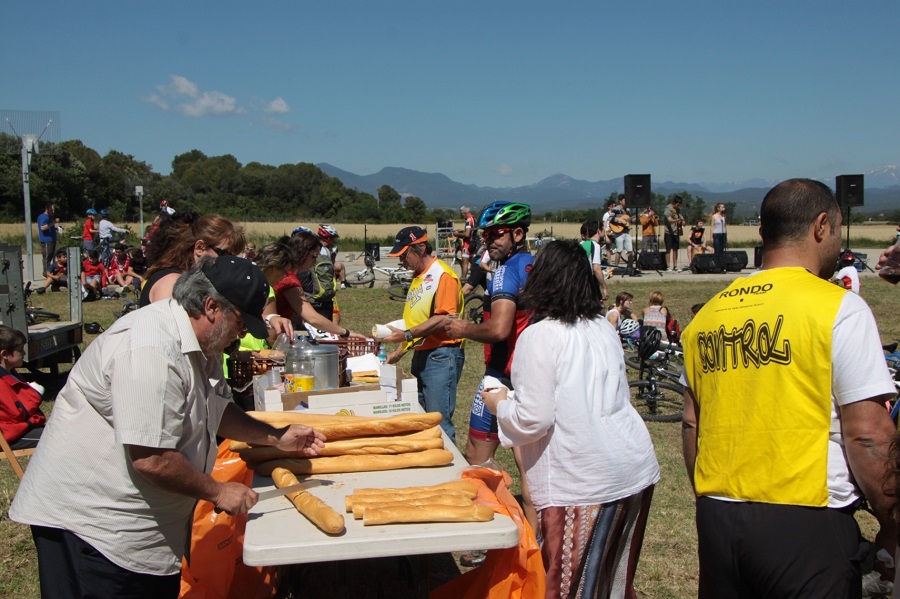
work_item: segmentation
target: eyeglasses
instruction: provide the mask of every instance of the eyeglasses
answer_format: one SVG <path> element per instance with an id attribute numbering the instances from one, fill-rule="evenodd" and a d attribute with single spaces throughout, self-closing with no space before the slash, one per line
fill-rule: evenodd
<path id="1" fill-rule="evenodd" d="M 511 231 L 511 228 L 499 228 L 495 229 L 484 230 L 483 237 L 486 240 L 498 239 L 501 238 Z"/>
<path id="2" fill-rule="evenodd" d="M 223 256 L 233 256 L 233 254 L 221 248 L 214 246 L 208 246 L 209 249 L 216 253 L 216 255 L 220 257 Z"/>

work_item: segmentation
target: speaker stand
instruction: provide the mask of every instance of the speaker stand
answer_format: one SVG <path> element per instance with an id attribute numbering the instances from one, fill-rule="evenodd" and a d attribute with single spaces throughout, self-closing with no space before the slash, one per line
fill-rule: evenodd
<path id="1" fill-rule="evenodd" d="M 855 252 L 852 251 L 850 244 L 850 228 L 851 206 L 847 206 L 846 225 L 846 243 L 845 247 L 846 249 L 842 251 L 842 254 L 848 252 L 852 253 L 856 258 Z M 867 263 L 859 261 L 863 267 L 873 273 L 875 272 Z"/>

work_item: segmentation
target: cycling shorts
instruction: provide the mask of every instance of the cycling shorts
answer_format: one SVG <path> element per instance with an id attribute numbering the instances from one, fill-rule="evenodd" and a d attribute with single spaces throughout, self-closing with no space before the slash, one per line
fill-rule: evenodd
<path id="1" fill-rule="evenodd" d="M 474 398 L 470 414 L 469 429 L 469 436 L 474 439 L 481 441 L 496 443 L 500 443 L 498 432 L 498 425 L 496 416 L 487 409 L 481 397 L 481 393 L 484 388 L 484 377 L 479 385 Z M 512 388 L 509 378 L 490 371 L 485 373 L 485 377 L 490 376 L 497 378 L 507 387 Z"/>

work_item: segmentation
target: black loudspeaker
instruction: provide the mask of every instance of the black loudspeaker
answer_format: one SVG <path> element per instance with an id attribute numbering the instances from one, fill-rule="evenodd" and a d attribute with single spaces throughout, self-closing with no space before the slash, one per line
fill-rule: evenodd
<path id="1" fill-rule="evenodd" d="M 754 246 L 754 267 L 758 269 L 762 266 L 763 253 L 763 246 Z"/>
<path id="2" fill-rule="evenodd" d="M 627 205 L 632 208 L 643 208 L 650 205 L 651 197 L 651 178 L 649 174 L 629 174 L 624 177 L 624 194 L 626 197 Z"/>
<path id="3" fill-rule="evenodd" d="M 849 207 L 864 206 L 864 175 L 840 175 L 835 178 L 835 194 L 839 203 L 842 208 Z"/>
<path id="4" fill-rule="evenodd" d="M 748 261 L 747 253 L 743 251 L 724 251 L 725 266 L 725 270 L 732 272 L 738 272 L 747 267 Z"/>
<path id="5" fill-rule="evenodd" d="M 692 273 L 697 274 L 706 274 L 721 273 L 725 272 L 725 260 L 724 255 L 718 254 L 702 254 L 694 256 L 690 266 Z"/>
<path id="6" fill-rule="evenodd" d="M 643 252 L 639 255 L 638 264 L 638 268 L 644 270 L 662 270 L 666 268 L 666 256 L 664 252 Z"/>

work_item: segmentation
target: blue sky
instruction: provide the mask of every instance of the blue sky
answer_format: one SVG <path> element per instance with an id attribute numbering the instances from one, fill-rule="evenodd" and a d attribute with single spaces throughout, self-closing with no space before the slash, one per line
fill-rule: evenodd
<path id="1" fill-rule="evenodd" d="M 0 109 L 60 111 L 61 139 L 79 139 L 102 154 L 112 149 L 130 154 L 167 174 L 173 157 L 196 148 L 211 156 L 231 153 L 242 163 L 326 162 L 358 174 L 370 174 L 388 165 L 444 174 L 460 182 L 489 186 L 520 186 L 560 173 L 592 181 L 648 172 L 658 181 L 713 182 L 799 176 L 826 178 L 900 163 L 900 32 L 900 3 L 895 0 L 742 2 L 633 1 L 629 2 L 394 1 L 120 2 L 6 2 L 0 54 L 4 57 Z"/>

